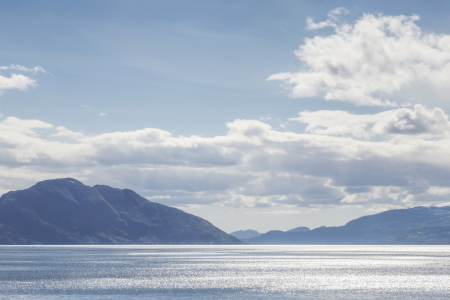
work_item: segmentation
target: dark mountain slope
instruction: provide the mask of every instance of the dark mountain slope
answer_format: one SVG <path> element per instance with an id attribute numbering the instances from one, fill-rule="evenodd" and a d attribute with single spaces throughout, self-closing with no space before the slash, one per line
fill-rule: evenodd
<path id="1" fill-rule="evenodd" d="M 5 193 L 0 199 L 0 244 L 238 244 L 242 242 L 220 230 L 201 218 L 185 213 L 180 210 L 155 203 L 149 201 L 130 190 L 120 190 L 105 186 L 89 187 L 74 179 L 68 178 L 40 182 L 29 189 Z"/>
<path id="2" fill-rule="evenodd" d="M 178 209 L 151 202 L 128 189 L 121 190 L 101 185 L 93 186 L 109 203 L 119 214 L 121 219 L 125 221 L 128 225 L 130 234 L 133 239 L 141 239 L 144 244 L 146 239 L 156 239 L 156 243 L 171 244 L 177 244 L 181 241 L 185 241 L 190 244 L 202 244 L 206 241 L 213 241 L 220 244 L 242 244 L 239 240 L 214 227 L 211 223 L 203 219 L 184 212 Z"/>
<path id="3" fill-rule="evenodd" d="M 410 245 L 419 245 L 423 244 L 434 245 L 446 245 L 450 244 L 450 226 L 445 226 L 441 227 L 427 227 L 414 230 L 405 234 L 383 240 L 380 244 L 387 244 Z"/>

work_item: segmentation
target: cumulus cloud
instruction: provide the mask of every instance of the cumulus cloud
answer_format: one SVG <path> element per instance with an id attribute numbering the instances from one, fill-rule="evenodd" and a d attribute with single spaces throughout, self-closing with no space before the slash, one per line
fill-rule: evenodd
<path id="1" fill-rule="evenodd" d="M 36 86 L 36 82 L 35 80 L 21 74 L 12 74 L 11 77 L 7 77 L 0 75 L 0 94 L 2 94 L 5 90 L 14 89 L 22 90 L 26 90 L 30 87 L 32 87 Z"/>
<path id="2" fill-rule="evenodd" d="M 59 138 L 64 137 L 75 140 L 80 140 L 85 137 L 84 136 L 82 133 L 76 132 L 71 131 L 63 126 L 60 126 L 56 127 L 56 132 L 50 135 L 53 137 L 55 137 Z"/>
<path id="3" fill-rule="evenodd" d="M 335 30 L 332 35 L 307 38 L 295 53 L 304 66 L 301 71 L 274 74 L 267 80 L 280 80 L 286 83 L 291 90 L 291 96 L 300 98 L 324 95 L 324 99 L 346 101 L 359 105 L 398 107 L 398 104 L 387 99 L 389 95 L 416 82 L 422 82 L 443 88 L 450 81 L 450 35 L 429 33 L 422 32 L 415 22 L 419 20 L 419 16 L 391 16 L 367 14 L 352 24 L 339 21 L 338 17 L 344 10 L 339 9 L 329 13 L 327 21 L 314 23 L 311 19 L 307 19 L 308 29 L 319 29 L 325 27 L 331 27 Z"/>
<path id="4" fill-rule="evenodd" d="M 450 161 L 448 155 L 450 140 L 444 129 L 429 120 L 437 115 L 447 122 L 447 116 L 438 109 L 430 110 L 418 105 L 413 109 L 400 109 L 389 111 L 385 117 L 371 116 L 376 122 L 371 126 L 371 135 L 377 123 L 385 134 L 398 135 L 396 131 L 401 129 L 404 135 L 416 135 L 415 139 L 399 139 L 369 140 L 354 138 L 357 126 L 342 131 L 337 135 L 316 134 L 317 127 L 310 132 L 301 134 L 288 131 L 278 131 L 267 124 L 256 120 L 237 120 L 228 124 L 228 134 L 211 137 L 187 136 L 175 136 L 161 129 L 149 128 L 133 131 L 88 135 L 36 120 L 26 120 L 8 117 L 0 122 L 0 174 L 14 174 L 14 180 L 0 181 L 0 190 L 6 190 L 20 182 L 25 182 L 21 189 L 32 180 L 73 176 L 89 184 L 101 183 L 126 188 L 132 188 L 151 198 L 170 205 L 183 206 L 211 204 L 230 207 L 265 208 L 284 210 L 299 207 L 329 207 L 343 205 L 356 205 L 370 207 L 374 205 L 388 205 L 397 207 L 442 202 L 449 194 Z M 302 115 L 318 126 L 318 117 L 313 115 Z M 370 116 L 362 117 L 349 114 L 344 118 L 354 118 L 357 123 Z M 424 132 L 435 134 L 433 139 L 426 139 Z M 327 130 L 334 127 L 330 124 L 319 123 Z M 412 124 L 419 129 L 415 129 L 407 124 Z"/>
<path id="5" fill-rule="evenodd" d="M 31 87 L 35 87 L 37 85 L 35 80 L 29 77 L 22 74 L 17 74 L 13 73 L 9 75 L 11 77 L 0 75 L 0 95 L 4 93 L 7 90 L 11 89 L 26 90 Z M 16 70 L 21 72 L 30 73 L 34 73 L 35 75 L 38 73 L 47 73 L 46 70 L 39 66 L 28 68 L 18 65 L 13 65 L 8 66 L 0 66 L 0 70 Z"/>
<path id="6" fill-rule="evenodd" d="M 369 139 L 376 135 L 386 136 L 390 137 L 395 136 L 416 136 L 418 135 L 432 137 L 448 135 L 450 132 L 450 124 L 447 116 L 442 109 L 438 108 L 431 110 L 422 105 L 416 104 L 413 109 L 403 108 L 385 111 L 377 114 L 356 115 L 345 111 L 337 111 L 325 110 L 312 112 L 304 111 L 299 113 L 299 117 L 289 119 L 305 123 L 307 123 L 306 132 L 317 134 L 330 135 L 351 135 L 358 138 Z"/>

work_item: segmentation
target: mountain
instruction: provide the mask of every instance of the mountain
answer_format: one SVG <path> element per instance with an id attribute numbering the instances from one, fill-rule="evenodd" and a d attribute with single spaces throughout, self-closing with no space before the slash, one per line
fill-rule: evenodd
<path id="1" fill-rule="evenodd" d="M 263 235 L 262 234 L 255 230 L 239 230 L 241 231 L 236 231 L 229 234 L 236 237 L 239 239 L 250 239 L 256 237 Z M 299 227 L 286 231 L 287 232 L 304 232 L 309 231 L 311 230 L 307 227 Z"/>
<path id="2" fill-rule="evenodd" d="M 291 229 L 285 232 L 306 232 L 311 230 L 307 227 L 297 227 L 292 229 Z"/>
<path id="3" fill-rule="evenodd" d="M 438 228 L 450 226 L 450 206 L 442 207 L 425 207 L 421 206 L 415 208 L 391 210 L 376 214 L 362 217 L 348 222 L 346 225 L 337 227 L 327 227 L 323 226 L 309 231 L 299 232 L 270 231 L 257 237 L 242 240 L 250 244 L 353 244 L 406 243 L 413 243 L 413 236 L 417 236 L 418 232 L 421 232 L 421 239 L 417 238 L 414 243 L 433 243 L 433 239 L 427 240 L 427 235 L 422 231 L 416 231 L 420 229 L 433 227 Z M 442 235 L 442 239 L 438 239 L 440 235 L 439 230 L 435 229 L 434 233 L 436 237 L 435 241 L 441 243 L 445 240 L 445 235 Z"/>
<path id="4" fill-rule="evenodd" d="M 236 231 L 229 234 L 233 236 L 234 236 L 239 239 L 248 239 L 259 236 L 262 234 L 257 231 L 253 230 L 239 230 L 241 231 Z"/>
<path id="5" fill-rule="evenodd" d="M 442 227 L 427 227 L 414 230 L 405 234 L 383 240 L 380 244 L 394 244 L 407 245 L 409 244 L 414 245 L 427 244 L 442 245 L 446 245 L 450 244 L 450 226 L 444 226 Z"/>
<path id="6" fill-rule="evenodd" d="M 220 230 L 207 221 L 177 209 L 149 201 L 128 189 L 118 189 L 103 185 L 89 187 L 72 178 L 41 181 L 29 189 L 9 192 L 0 197 L 0 244 L 243 244 L 240 240 Z"/>

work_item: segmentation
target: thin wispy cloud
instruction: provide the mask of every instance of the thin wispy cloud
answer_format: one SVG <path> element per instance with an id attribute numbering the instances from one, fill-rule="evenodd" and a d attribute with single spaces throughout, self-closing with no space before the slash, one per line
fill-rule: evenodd
<path id="1" fill-rule="evenodd" d="M 328 13 L 328 18 L 326 21 L 318 22 L 320 23 L 315 23 L 312 18 L 307 18 L 306 23 L 307 21 L 307 25 L 306 29 L 309 30 L 315 30 L 327 27 L 338 27 L 338 24 L 341 23 L 339 16 L 343 14 L 347 14 L 350 12 L 345 8 L 341 7 L 334 10 L 333 10 Z"/>
<path id="2" fill-rule="evenodd" d="M 10 66 L 0 66 L 0 70 L 16 70 L 24 72 L 30 72 L 35 74 L 40 73 L 48 73 L 45 69 L 40 66 L 36 66 L 31 68 L 28 68 L 23 66 L 11 64 Z"/>

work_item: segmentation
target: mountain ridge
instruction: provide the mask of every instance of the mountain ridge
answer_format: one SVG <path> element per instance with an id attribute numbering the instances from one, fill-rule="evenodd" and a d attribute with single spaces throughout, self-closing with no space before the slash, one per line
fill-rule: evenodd
<path id="1" fill-rule="evenodd" d="M 205 220 L 177 209 L 147 200 L 130 189 L 118 189 L 103 185 L 97 185 L 90 187 L 73 178 L 63 178 L 42 181 L 27 189 L 8 192 L 0 197 L 0 244 L 244 244 L 240 240 L 224 232 Z"/>
<path id="2" fill-rule="evenodd" d="M 247 229 L 249 230 L 241 230 L 232 232 L 229 234 L 236 237 L 239 239 L 247 239 L 259 236 L 262 234 L 255 230 Z"/>
<path id="3" fill-rule="evenodd" d="M 444 243 L 450 239 L 445 231 L 445 227 L 450 226 L 450 206 L 439 207 L 433 206 L 428 207 L 424 206 L 420 206 L 411 208 L 390 210 L 376 214 L 364 216 L 350 221 L 343 226 L 329 227 L 322 226 L 309 231 L 297 232 L 288 232 L 273 230 L 268 232 L 257 237 L 242 240 L 250 244 L 390 244 L 402 244 L 400 243 L 411 244 Z M 419 234 L 420 229 L 434 228 L 434 232 L 422 233 Z M 431 238 L 428 241 L 426 235 Z"/>

